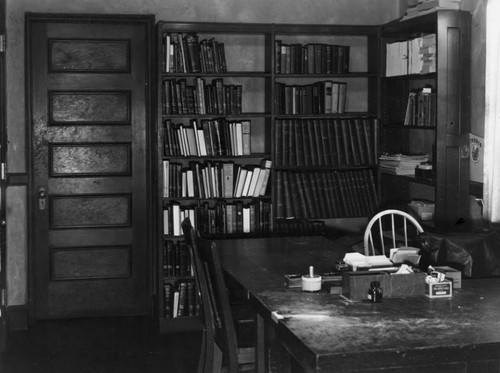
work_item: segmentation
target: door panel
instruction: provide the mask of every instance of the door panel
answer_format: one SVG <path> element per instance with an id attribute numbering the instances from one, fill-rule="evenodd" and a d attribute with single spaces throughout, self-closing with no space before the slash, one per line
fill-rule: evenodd
<path id="1" fill-rule="evenodd" d="M 30 117 L 31 125 L 33 241 L 32 250 L 35 263 L 35 318 L 50 318 L 142 314 L 147 314 L 151 292 L 149 285 L 151 231 L 149 200 L 149 168 L 147 132 L 149 128 L 148 89 L 149 44 L 152 21 L 149 17 L 138 17 L 126 23 L 122 17 L 118 24 L 98 18 L 72 23 L 42 20 L 34 16 L 29 21 Z"/>

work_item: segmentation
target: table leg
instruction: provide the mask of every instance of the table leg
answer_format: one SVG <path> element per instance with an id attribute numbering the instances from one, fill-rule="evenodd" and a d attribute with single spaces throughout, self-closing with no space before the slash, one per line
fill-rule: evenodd
<path id="1" fill-rule="evenodd" d="M 257 314 L 256 321 L 256 369 L 257 373 L 266 373 L 266 357 L 265 336 L 266 332 L 265 329 L 265 325 L 264 318 L 259 314 Z"/>

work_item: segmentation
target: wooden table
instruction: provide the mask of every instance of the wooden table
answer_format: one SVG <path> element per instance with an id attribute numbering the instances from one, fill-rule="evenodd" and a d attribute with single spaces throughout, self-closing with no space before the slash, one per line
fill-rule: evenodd
<path id="1" fill-rule="evenodd" d="M 344 256 L 347 248 L 323 237 L 296 237 L 290 238 L 238 239 L 217 241 L 223 268 L 231 278 L 247 291 L 250 299 L 258 314 L 258 371 L 266 371 L 264 355 L 264 326 L 273 327 L 278 340 L 292 358 L 308 372 L 331 372 L 378 371 L 383 370 L 413 372 L 500 372 L 500 279 L 464 280 L 462 289 L 455 290 L 452 298 L 432 299 L 424 297 L 400 299 L 384 299 L 382 303 L 351 302 L 341 297 L 323 293 L 306 293 L 296 289 L 286 289 L 282 276 L 287 273 L 307 273 L 309 265 L 313 265 L 319 271 L 331 271 L 335 262 Z M 284 317 L 276 322 L 271 320 L 273 311 Z"/>

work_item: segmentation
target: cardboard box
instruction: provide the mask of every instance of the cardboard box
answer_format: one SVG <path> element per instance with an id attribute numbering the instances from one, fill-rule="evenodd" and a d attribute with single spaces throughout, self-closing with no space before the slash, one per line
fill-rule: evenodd
<path id="1" fill-rule="evenodd" d="M 382 289 L 384 298 L 398 298 L 424 296 L 426 273 L 420 271 L 409 274 L 392 274 L 385 272 L 363 271 L 352 271 L 343 273 L 342 284 L 342 295 L 350 299 L 355 301 L 367 299 L 367 295 L 372 281 L 378 281 Z"/>
<path id="2" fill-rule="evenodd" d="M 445 278 L 451 281 L 452 281 L 454 290 L 455 289 L 461 289 L 462 276 L 462 272 L 458 270 L 448 266 L 434 266 L 433 268 L 438 272 L 444 273 L 445 274 Z"/>
<path id="3" fill-rule="evenodd" d="M 441 282 L 429 283 L 425 283 L 425 295 L 430 298 L 446 298 L 452 296 L 453 284 L 451 281 L 446 280 L 446 281 Z"/>
<path id="4" fill-rule="evenodd" d="M 408 202 L 408 207 L 415 212 L 420 219 L 425 221 L 428 220 L 432 220 L 434 215 L 435 209 L 435 203 L 428 201 L 414 200 L 409 203 Z"/>

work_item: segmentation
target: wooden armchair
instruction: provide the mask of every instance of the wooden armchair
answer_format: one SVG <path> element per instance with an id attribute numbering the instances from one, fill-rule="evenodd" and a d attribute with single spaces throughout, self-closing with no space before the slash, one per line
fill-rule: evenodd
<path id="1" fill-rule="evenodd" d="M 188 217 L 181 224 L 187 242 L 192 248 L 194 261 L 193 265 L 196 277 L 204 280 L 200 281 L 206 283 L 206 288 L 200 288 L 200 292 L 206 292 L 204 297 L 202 293 L 202 306 L 205 324 L 206 345 L 205 349 L 204 366 L 201 372 L 218 372 L 223 371 L 234 372 L 254 369 L 255 353 L 255 348 L 239 348 L 229 297 L 215 243 L 201 238 L 193 228 Z"/>

